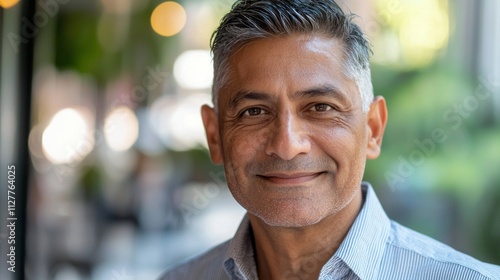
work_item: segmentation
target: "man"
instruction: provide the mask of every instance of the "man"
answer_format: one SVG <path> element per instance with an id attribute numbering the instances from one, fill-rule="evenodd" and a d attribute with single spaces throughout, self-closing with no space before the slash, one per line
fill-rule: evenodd
<path id="1" fill-rule="evenodd" d="M 373 97 L 369 64 L 369 45 L 359 28 L 332 0 L 244 0 L 236 3 L 230 13 L 225 16 L 212 41 L 215 73 L 213 92 L 214 108 L 203 106 L 202 115 L 212 160 L 217 164 L 223 164 L 229 188 L 235 198 L 248 212 L 233 239 L 186 263 L 165 274 L 161 279 L 439 279 L 500 279 L 500 269 L 496 266 L 485 264 L 404 227 L 388 219 L 370 185 L 362 182 L 366 159 L 374 159 L 379 155 L 387 116 L 384 97 Z"/>

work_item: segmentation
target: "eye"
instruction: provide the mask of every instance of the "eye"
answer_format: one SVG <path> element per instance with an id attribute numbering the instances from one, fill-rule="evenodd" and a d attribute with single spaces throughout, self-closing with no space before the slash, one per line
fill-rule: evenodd
<path id="1" fill-rule="evenodd" d="M 245 110 L 242 115 L 245 116 L 255 116 L 260 115 L 265 113 L 265 110 L 262 109 L 257 107 L 253 107 Z"/>
<path id="2" fill-rule="evenodd" d="M 314 104 L 316 105 L 312 106 L 310 110 L 314 111 L 321 112 L 332 110 L 334 109 L 331 105 L 325 104 Z"/>

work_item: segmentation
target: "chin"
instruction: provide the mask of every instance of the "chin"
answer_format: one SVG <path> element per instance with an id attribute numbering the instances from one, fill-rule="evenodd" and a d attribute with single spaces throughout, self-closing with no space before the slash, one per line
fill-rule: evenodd
<path id="1" fill-rule="evenodd" d="M 249 210 L 249 213 L 257 217 L 261 220 L 266 224 L 273 227 L 279 227 L 298 228 L 310 226 L 318 223 L 328 216 L 327 214 L 314 207 L 298 208 L 300 209 L 294 208 L 290 209 L 290 205 L 282 208 L 275 204 L 275 206 L 270 209 L 268 207 L 267 211 L 253 211 Z"/>

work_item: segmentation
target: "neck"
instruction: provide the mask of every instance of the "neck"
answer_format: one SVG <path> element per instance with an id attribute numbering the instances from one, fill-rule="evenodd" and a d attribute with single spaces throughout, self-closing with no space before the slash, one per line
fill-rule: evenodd
<path id="1" fill-rule="evenodd" d="M 291 278 L 296 279 L 318 279 L 321 269 L 324 265 L 335 253 L 344 239 L 358 214 L 362 205 L 362 194 L 360 188 L 359 192 L 347 206 L 338 212 L 325 218 L 317 224 L 299 228 L 277 227 L 270 226 L 266 224 L 259 218 L 253 215 L 249 214 L 255 241 L 256 261 L 259 277 L 259 279 L 287 279 Z"/>

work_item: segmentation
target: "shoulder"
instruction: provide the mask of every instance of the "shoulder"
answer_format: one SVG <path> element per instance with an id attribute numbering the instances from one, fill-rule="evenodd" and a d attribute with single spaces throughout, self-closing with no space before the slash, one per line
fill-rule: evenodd
<path id="1" fill-rule="evenodd" d="M 184 280 L 197 279 L 227 279 L 227 277 L 223 267 L 224 258 L 231 240 L 229 240 L 221 244 L 200 255 L 187 260 L 173 267 L 159 277 L 158 280 L 175 280 L 180 279 Z"/>
<path id="2" fill-rule="evenodd" d="M 500 279 L 500 267 L 482 262 L 471 257 L 429 237 L 407 228 L 391 220 L 391 233 L 388 240 L 388 246 L 385 255 L 385 260 L 393 265 L 393 269 L 398 270 L 399 273 L 411 275 L 419 279 Z"/>

